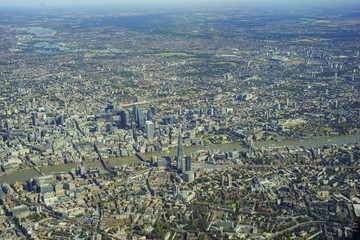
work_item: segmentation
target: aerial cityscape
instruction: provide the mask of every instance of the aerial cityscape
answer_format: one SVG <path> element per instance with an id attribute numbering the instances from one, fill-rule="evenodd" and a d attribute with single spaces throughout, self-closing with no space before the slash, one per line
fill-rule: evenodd
<path id="1" fill-rule="evenodd" d="M 225 8 L 161 10 L 115 9 L 0 9 L 0 239 L 305 239 L 355 239 L 359 227 L 360 201 L 360 8 L 283 8 Z"/>

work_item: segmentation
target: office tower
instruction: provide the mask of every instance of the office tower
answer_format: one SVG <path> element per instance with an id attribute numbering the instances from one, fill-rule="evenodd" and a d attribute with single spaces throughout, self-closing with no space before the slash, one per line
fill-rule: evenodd
<path id="1" fill-rule="evenodd" d="M 153 115 L 151 111 L 148 111 L 147 114 L 147 120 L 149 121 L 153 121 L 154 119 L 153 120 Z"/>
<path id="2" fill-rule="evenodd" d="M 151 108 L 150 106 L 150 111 L 153 117 L 154 116 L 156 115 L 156 108 L 152 106 Z"/>
<path id="3" fill-rule="evenodd" d="M 189 156 L 188 155 L 185 159 L 185 171 L 191 171 L 191 157 Z"/>
<path id="4" fill-rule="evenodd" d="M 128 111 L 124 110 L 121 110 L 120 113 L 120 118 L 121 124 L 120 122 L 121 128 L 127 128 L 129 125 L 129 115 Z"/>
<path id="5" fill-rule="evenodd" d="M 132 113 L 134 121 L 137 123 L 137 111 L 138 113 L 137 106 L 135 105 L 133 105 L 133 108 Z"/>
<path id="6" fill-rule="evenodd" d="M 150 121 L 146 121 L 145 127 L 147 139 L 150 140 L 154 138 L 154 123 Z"/>
<path id="7" fill-rule="evenodd" d="M 106 131 L 111 134 L 113 133 L 113 127 L 112 123 L 107 123 L 106 126 Z"/>
<path id="8" fill-rule="evenodd" d="M 179 188 L 177 184 L 175 190 L 174 196 L 175 194 L 175 197 L 177 197 L 179 193 Z"/>
<path id="9" fill-rule="evenodd" d="M 184 156 L 182 157 L 181 166 L 181 173 L 185 173 L 186 169 L 186 157 Z"/>
<path id="10" fill-rule="evenodd" d="M 59 121 L 59 125 L 63 125 L 65 121 L 65 115 L 66 114 L 62 113 L 60 115 Z"/>
<path id="11" fill-rule="evenodd" d="M 34 114 L 31 116 L 32 124 L 34 126 L 36 126 L 36 118 Z"/>
<path id="12" fill-rule="evenodd" d="M 144 113 L 143 113 L 144 111 L 143 107 L 137 107 L 137 124 L 139 128 L 141 128 L 145 126 L 145 122 Z"/>
<path id="13" fill-rule="evenodd" d="M 178 144 L 177 161 L 177 170 L 180 172 L 182 172 L 183 158 L 184 153 L 182 152 L 184 151 L 183 148 L 183 143 L 181 135 L 181 130 L 179 130 L 178 140 Z"/>

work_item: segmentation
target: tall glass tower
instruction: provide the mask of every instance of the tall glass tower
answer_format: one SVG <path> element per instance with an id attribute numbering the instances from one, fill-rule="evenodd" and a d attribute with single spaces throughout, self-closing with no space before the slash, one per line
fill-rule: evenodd
<path id="1" fill-rule="evenodd" d="M 181 134 L 181 130 L 179 130 L 178 140 L 178 144 L 177 161 L 177 168 L 178 172 L 186 171 L 184 170 L 186 169 L 182 169 L 183 163 L 184 152 L 183 147 L 183 143 Z"/>
<path id="2" fill-rule="evenodd" d="M 154 123 L 150 121 L 146 121 L 145 125 L 146 135 L 148 140 L 150 140 L 154 138 Z"/>
<path id="3" fill-rule="evenodd" d="M 139 128 L 141 128 L 145 126 L 144 110 L 143 107 L 138 107 L 137 110 L 137 123 Z"/>

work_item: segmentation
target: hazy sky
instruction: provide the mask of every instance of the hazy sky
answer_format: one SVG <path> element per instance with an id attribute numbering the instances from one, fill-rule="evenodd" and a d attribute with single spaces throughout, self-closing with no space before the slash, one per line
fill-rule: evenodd
<path id="1" fill-rule="evenodd" d="M 0 7 L 29 8 L 27 7 L 42 8 L 58 6 L 69 7 L 85 7 L 98 5 L 108 7 L 119 5 L 131 6 L 132 5 L 148 7 L 155 6 L 153 7 L 160 6 L 169 7 L 174 6 L 197 7 L 226 6 L 242 6 L 240 5 L 249 6 L 275 6 L 273 7 L 282 6 L 289 7 L 293 6 L 300 7 L 318 7 L 325 6 L 323 7 L 340 6 L 347 7 L 353 5 L 360 5 L 360 0 L 285 0 L 0 0 Z"/>

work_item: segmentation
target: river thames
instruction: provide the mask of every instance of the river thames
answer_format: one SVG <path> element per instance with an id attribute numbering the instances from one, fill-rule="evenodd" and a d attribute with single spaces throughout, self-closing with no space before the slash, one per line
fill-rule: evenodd
<path id="1" fill-rule="evenodd" d="M 280 142 L 274 141 L 255 142 L 255 146 L 258 148 L 265 147 L 298 147 L 303 146 L 308 148 L 317 146 L 318 147 L 334 144 L 340 145 L 360 142 L 360 134 L 355 134 L 351 135 L 338 136 L 326 137 L 321 137 L 310 139 L 300 139 L 281 141 Z M 183 153 L 188 154 L 203 150 L 226 151 L 237 149 L 240 151 L 246 151 L 247 149 L 239 143 L 229 143 L 225 144 L 185 148 Z M 0 176 L 0 183 L 9 182 L 22 181 L 41 175 L 33 169 L 27 169 L 25 170 L 20 170 L 7 175 Z M 45 175 L 68 171 L 78 166 L 80 164 L 64 164 L 62 165 L 41 167 L 41 170 Z M 131 156 L 129 157 L 125 157 L 113 159 L 109 159 L 109 163 L 113 166 L 121 166 L 133 163 L 140 163 L 141 161 L 135 156 Z M 173 148 L 166 152 L 157 152 L 144 154 L 149 160 L 151 156 L 175 156 L 177 152 L 177 148 Z M 103 168 L 99 160 L 92 162 L 86 162 L 86 167 L 96 167 Z M 195 169 L 198 165 L 194 165 Z"/>

